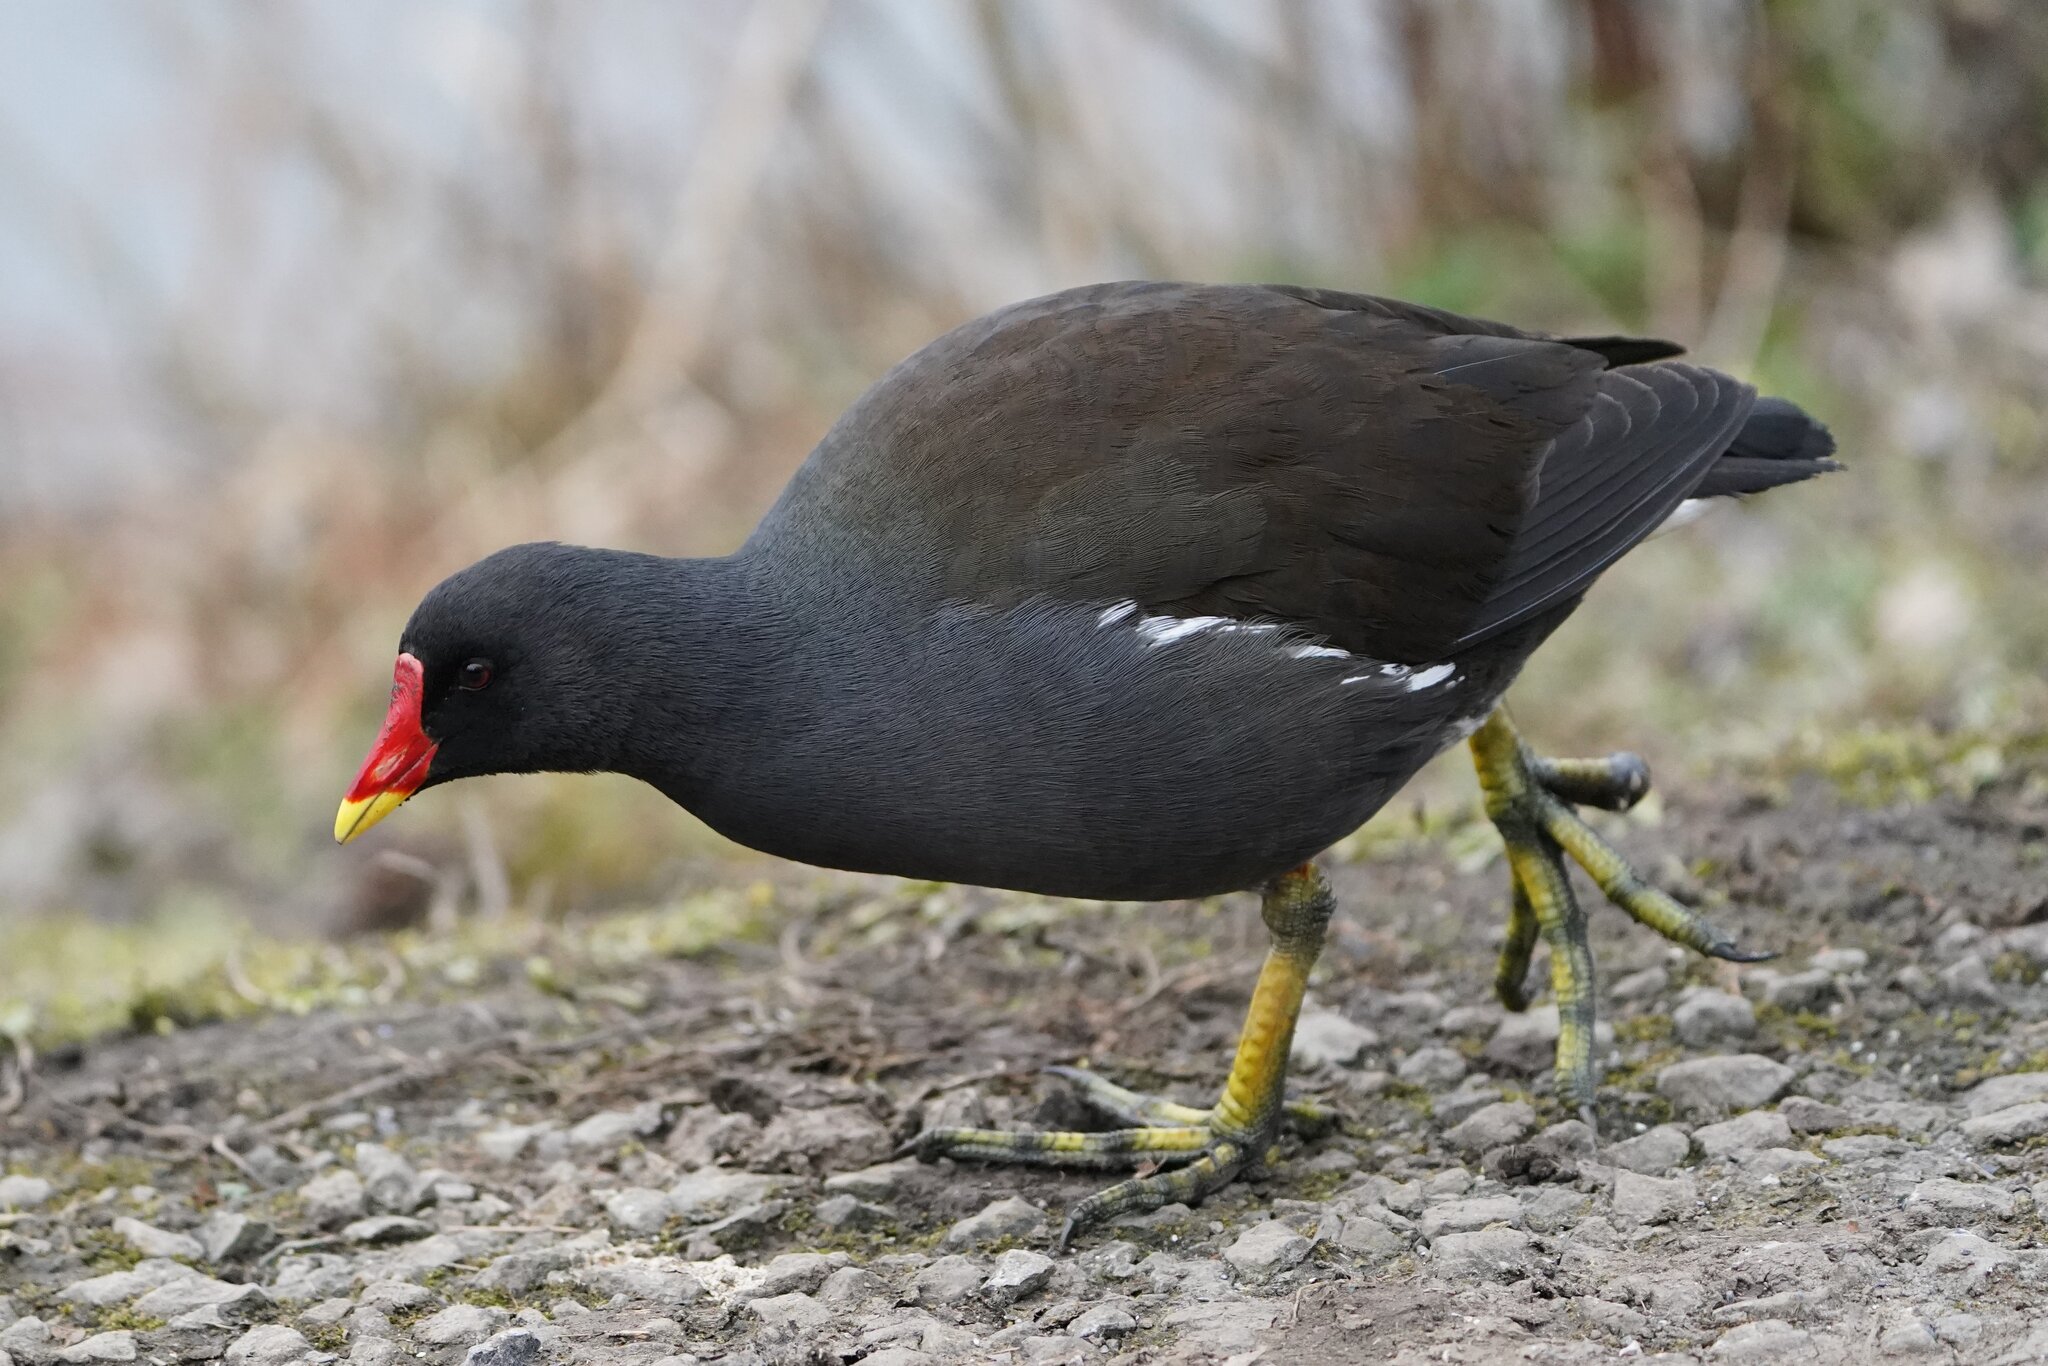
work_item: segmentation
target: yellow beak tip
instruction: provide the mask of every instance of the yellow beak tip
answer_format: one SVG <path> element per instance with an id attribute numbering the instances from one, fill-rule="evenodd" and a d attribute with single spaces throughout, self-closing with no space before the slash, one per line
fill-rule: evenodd
<path id="1" fill-rule="evenodd" d="M 333 833 L 338 844 L 346 844 L 375 825 L 404 802 L 410 794 L 386 791 L 361 800 L 345 800 L 339 805 Z"/>

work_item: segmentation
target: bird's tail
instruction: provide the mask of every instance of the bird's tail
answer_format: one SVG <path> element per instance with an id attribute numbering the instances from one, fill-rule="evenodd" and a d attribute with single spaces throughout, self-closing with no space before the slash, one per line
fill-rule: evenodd
<path id="1" fill-rule="evenodd" d="M 1793 403 L 1782 398 L 1760 397 L 1734 439 L 1690 496 L 1694 498 L 1748 495 L 1842 468 L 1831 458 L 1836 444 L 1827 428 Z"/>

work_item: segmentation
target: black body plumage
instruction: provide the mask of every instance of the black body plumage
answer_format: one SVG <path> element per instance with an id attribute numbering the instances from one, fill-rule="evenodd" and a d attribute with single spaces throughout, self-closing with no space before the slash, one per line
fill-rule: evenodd
<path id="1" fill-rule="evenodd" d="M 426 596 L 403 638 L 428 669 L 423 724 L 439 745 L 428 783 L 491 771 L 612 769 L 645 779 L 742 844 L 822 865 L 1077 896 L 1162 899 L 1246 888 L 1304 861 L 1370 816 L 1430 757 L 1486 715 L 1536 645 L 1569 614 L 1593 579 L 1691 497 L 1753 492 L 1831 469 L 1826 431 L 1797 409 L 1712 370 L 1670 361 L 1669 344 L 1618 338 L 1558 340 L 1392 301 L 1301 289 L 1144 283 L 1095 286 L 1018 304 L 956 329 L 894 368 L 835 425 L 740 552 L 715 560 L 678 560 L 553 545 L 517 546 L 456 574 Z M 482 694 L 435 683 L 474 654 L 496 658 L 500 677 Z"/>

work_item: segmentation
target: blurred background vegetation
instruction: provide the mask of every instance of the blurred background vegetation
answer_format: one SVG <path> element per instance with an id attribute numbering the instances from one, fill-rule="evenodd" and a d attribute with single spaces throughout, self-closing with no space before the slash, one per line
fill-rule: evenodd
<path id="1" fill-rule="evenodd" d="M 331 812 L 378 723 L 399 627 L 425 587 L 501 544 L 545 537 L 687 554 L 731 549 L 839 409 L 891 363 L 954 323 L 1016 298 L 1098 279 L 1139 276 L 1289 281 L 1407 296 L 1539 327 L 1664 335 L 1826 417 L 1852 472 L 1716 515 L 1634 554 L 1540 658 L 1516 696 L 1524 726 L 1553 750 L 1638 747 L 1662 770 L 1775 756 L 1963 755 L 1975 780 L 2002 775 L 2048 720 L 2048 623 L 2040 586 L 2048 524 L 2048 6 L 2033 0 L 722 0 L 377 0 L 200 6 L 71 1 L 0 8 L 0 927 L 149 920 L 337 933 L 428 915 L 548 915 L 664 897 L 730 853 L 651 792 L 614 778 L 502 778 L 436 791 L 355 847 L 331 845 Z M 1417 791 L 1457 799 L 1463 765 L 1439 764 Z"/>

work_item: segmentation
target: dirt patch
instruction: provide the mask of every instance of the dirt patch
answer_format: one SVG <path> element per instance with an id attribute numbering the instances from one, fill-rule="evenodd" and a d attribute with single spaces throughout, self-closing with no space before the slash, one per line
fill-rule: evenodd
<path id="1" fill-rule="evenodd" d="M 2048 1068 L 2048 882 L 2041 877 L 2048 809 L 2023 782 L 1884 810 L 1843 806 L 1820 779 L 1701 788 L 1608 829 L 1645 871 L 1781 961 L 1742 971 L 1678 954 L 1604 905 L 1592 910 L 1607 1044 L 1596 1137 L 1551 1101 L 1541 1017 L 1505 1022 L 1490 993 L 1506 876 L 1479 827 L 1370 840 L 1371 855 L 1333 868 L 1341 911 L 1312 993 L 1325 1054 L 1297 1075 L 1346 1122 L 1196 1210 L 1173 1207 L 1085 1237 L 1068 1257 L 1043 1257 L 1060 1212 L 1101 1178 L 888 1159 L 922 1123 L 1092 1125 L 1041 1066 L 1076 1062 L 1204 1104 L 1223 1074 L 1264 940 L 1252 900 L 1146 907 L 1084 905 L 792 871 L 761 897 L 772 933 L 687 957 L 618 962 L 567 990 L 548 972 L 498 964 L 425 997 L 102 1040 L 41 1057 L 0 1133 L 0 1352 L 34 1366 L 68 1351 L 176 1359 L 409 1359 L 503 1361 L 1205 1360 L 1548 1361 L 1665 1351 L 1736 1360 L 1862 1360 L 1874 1351 L 2034 1361 L 2030 1309 L 2048 1282 L 2040 1209 L 2048 1205 L 2048 1090 L 2023 1078 Z"/>

